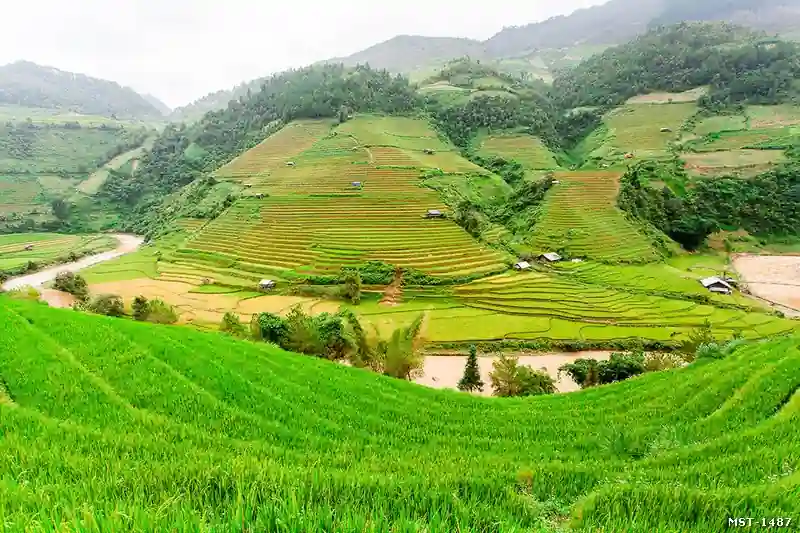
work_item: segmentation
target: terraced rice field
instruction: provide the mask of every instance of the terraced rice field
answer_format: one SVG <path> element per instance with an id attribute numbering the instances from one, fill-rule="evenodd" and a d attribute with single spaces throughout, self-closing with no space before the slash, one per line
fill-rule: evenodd
<path id="1" fill-rule="evenodd" d="M 620 160 L 626 153 L 631 153 L 638 158 L 656 158 L 669 156 L 669 144 L 676 140 L 679 132 L 687 120 L 697 112 L 697 106 L 693 103 L 675 103 L 671 104 L 637 104 L 622 106 L 608 113 L 604 120 L 608 131 L 600 147 L 589 156 L 612 160 Z M 670 132 L 662 132 L 661 128 L 669 128 Z"/>
<path id="2" fill-rule="evenodd" d="M 746 337 L 763 337 L 793 331 L 800 328 L 800 323 L 764 313 L 756 313 L 733 309 L 725 309 L 681 299 L 653 296 L 589 284 L 576 279 L 536 272 L 520 274 L 506 274 L 477 281 L 457 288 L 454 293 L 465 306 L 506 315 L 573 322 L 573 337 L 591 341 L 602 335 L 617 334 L 627 329 L 628 335 L 619 338 L 633 337 L 640 328 L 662 328 L 666 338 L 682 334 L 709 321 L 716 333 L 725 338 L 738 334 Z M 550 338 L 548 331 L 522 330 L 506 335 L 506 338 Z M 603 333 L 597 330 L 605 327 L 611 328 Z"/>
<path id="3" fill-rule="evenodd" d="M 549 192 L 542 206 L 542 211 L 534 228 L 530 243 L 537 253 L 541 253 L 560 250 L 569 256 L 599 260 L 640 262 L 657 260 L 660 256 L 647 240 L 616 206 L 620 174 L 611 172 L 591 171 L 576 172 L 561 172 L 554 174 L 559 182 Z"/>
<path id="4" fill-rule="evenodd" d="M 66 259 L 70 253 L 93 252 L 99 252 L 111 249 L 116 246 L 116 240 L 112 237 L 101 235 L 92 235 L 88 236 L 51 234 L 43 233 L 39 234 L 34 233 L 30 234 L 13 234 L 0 236 L 0 271 L 19 267 L 31 262 L 37 263 L 41 265 L 49 264 L 58 259 Z M 28 245 L 32 245 L 33 249 L 29 251 L 24 250 Z"/>
<path id="5" fill-rule="evenodd" d="M 692 143 L 691 148 L 698 152 L 708 152 L 728 150 L 736 150 L 768 145 L 779 146 L 785 146 L 789 144 L 796 135 L 792 128 L 777 128 L 773 129 L 759 129 L 739 131 L 722 132 L 713 134 L 702 142 Z"/>
<path id="6" fill-rule="evenodd" d="M 708 92 L 706 87 L 698 88 L 678 93 L 664 92 L 658 92 L 640 95 L 628 99 L 627 104 L 659 104 L 678 103 L 695 102 Z"/>
<path id="7" fill-rule="evenodd" d="M 41 197 L 43 190 L 41 186 L 35 177 L 24 175 L 17 176 L 0 176 L 0 215 L 4 214 L 19 213 L 27 213 L 36 208 L 46 210 L 41 204 Z"/>
<path id="8" fill-rule="evenodd" d="M 747 106 L 746 113 L 750 123 L 750 127 L 755 129 L 762 128 L 776 128 L 780 127 L 800 125 L 800 107 L 791 105 L 767 105 L 763 106 Z"/>
<path id="9" fill-rule="evenodd" d="M 523 134 L 507 134 L 505 135 L 493 135 L 482 138 L 478 142 L 478 153 L 483 156 L 498 156 L 508 159 L 512 159 L 522 164 L 527 168 L 533 170 L 551 170 L 560 168 L 553 153 L 549 150 L 539 138 Z"/>
<path id="10" fill-rule="evenodd" d="M 502 271 L 510 260 L 501 253 L 482 246 L 451 221 L 425 219 L 429 209 L 446 210 L 437 193 L 421 186 L 421 170 L 428 167 L 423 161 L 429 157 L 435 165 L 442 165 L 440 157 L 450 158 L 454 163 L 451 169 L 475 166 L 459 157 L 453 147 L 445 144 L 424 121 L 410 118 L 364 116 L 348 121 L 294 157 L 295 166 L 282 165 L 266 175 L 247 177 L 252 183 L 252 194 L 266 193 L 268 197 L 243 199 L 222 216 L 205 227 L 188 243 L 186 250 L 223 254 L 248 268 L 276 272 L 287 269 L 307 273 L 327 273 L 370 260 L 378 260 L 397 265 L 416 268 L 436 276 L 453 277 Z M 425 155 L 423 147 L 433 147 L 438 153 Z M 245 153 L 240 159 L 250 159 Z"/>
<path id="11" fill-rule="evenodd" d="M 690 153 L 684 154 L 680 157 L 685 161 L 686 168 L 691 174 L 702 176 L 737 175 L 745 177 L 755 175 L 767 170 L 776 164 L 786 161 L 786 158 L 782 150 L 743 150 L 733 150 L 712 152 Z"/>
<path id="12" fill-rule="evenodd" d="M 739 131 L 747 129 L 747 117 L 740 115 L 728 115 L 724 116 L 713 116 L 702 120 L 695 128 L 695 134 L 703 136 L 716 132 L 731 131 Z"/>
<path id="13" fill-rule="evenodd" d="M 267 138 L 260 144 L 236 158 L 216 171 L 215 175 L 220 178 L 242 179 L 267 174 L 272 170 L 283 166 L 295 156 L 310 147 L 328 132 L 334 123 L 328 120 L 307 120 L 293 122 Z"/>

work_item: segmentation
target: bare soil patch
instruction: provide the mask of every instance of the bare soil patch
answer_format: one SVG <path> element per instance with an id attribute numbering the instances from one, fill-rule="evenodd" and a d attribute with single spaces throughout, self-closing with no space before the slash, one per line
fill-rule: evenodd
<path id="1" fill-rule="evenodd" d="M 750 293 L 779 306 L 787 315 L 800 316 L 800 256 L 772 256 L 743 254 L 735 257 L 733 261 L 736 270 Z"/>

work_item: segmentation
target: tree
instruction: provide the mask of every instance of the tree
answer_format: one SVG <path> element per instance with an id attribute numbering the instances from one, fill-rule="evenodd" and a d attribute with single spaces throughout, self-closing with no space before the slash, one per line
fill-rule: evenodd
<path id="1" fill-rule="evenodd" d="M 132 308 L 133 318 L 138 321 L 144 321 L 147 319 L 149 310 L 148 305 L 148 299 L 141 295 L 136 297 L 135 297 L 132 303 Z"/>
<path id="2" fill-rule="evenodd" d="M 395 330 L 388 341 L 380 341 L 378 350 L 379 356 L 383 361 L 383 374 L 400 379 L 409 380 L 419 375 L 424 364 L 424 358 L 421 349 L 424 342 L 420 335 L 422 324 L 424 320 L 424 314 L 420 314 L 408 327 L 402 327 Z"/>
<path id="3" fill-rule="evenodd" d="M 520 365 L 518 357 L 501 354 L 493 364 L 493 370 L 490 375 L 494 395 L 502 397 L 527 396 L 550 394 L 556 392 L 555 381 L 545 372 L 537 371 L 527 366 Z"/>
<path id="4" fill-rule="evenodd" d="M 481 379 L 477 358 L 477 348 L 473 345 L 469 348 L 469 353 L 465 367 L 464 373 L 462 378 L 458 384 L 458 389 L 462 391 L 468 392 L 483 391 L 484 385 L 483 381 Z"/>
<path id="5" fill-rule="evenodd" d="M 235 336 L 244 336 L 245 332 L 245 328 L 241 323 L 239 316 L 231 312 L 226 312 L 220 324 L 220 331 Z"/>
<path id="6" fill-rule="evenodd" d="M 688 338 L 681 342 L 679 350 L 685 361 L 690 362 L 696 358 L 697 351 L 700 346 L 715 343 L 716 341 L 712 331 L 711 321 L 705 320 L 702 325 L 690 331 Z"/>
<path id="7" fill-rule="evenodd" d="M 92 300 L 92 302 L 86 305 L 86 310 L 96 314 L 115 317 L 121 317 L 125 315 L 124 303 L 120 295 L 106 294 L 105 295 L 101 295 Z"/>
<path id="8" fill-rule="evenodd" d="M 362 281 L 360 272 L 358 270 L 350 269 L 346 269 L 343 273 L 343 284 L 342 294 L 343 298 L 355 305 L 359 304 L 361 300 L 361 289 Z"/>
<path id="9" fill-rule="evenodd" d="M 89 295 L 88 286 L 84 278 L 81 276 L 72 272 L 66 271 L 58 273 L 54 281 L 54 289 L 72 294 L 79 301 L 86 301 Z"/>
<path id="10" fill-rule="evenodd" d="M 287 335 L 287 327 L 285 322 L 280 316 L 270 313 L 261 313 L 257 315 L 254 315 L 255 323 L 251 323 L 251 333 L 254 338 L 280 345 L 284 342 Z"/>
<path id="11" fill-rule="evenodd" d="M 71 204 L 67 200 L 60 198 L 54 199 L 51 203 L 51 208 L 55 217 L 59 220 L 63 222 L 69 219 L 71 208 Z"/>
<path id="12" fill-rule="evenodd" d="M 642 351 L 627 353 L 612 353 L 607 361 L 599 361 L 592 359 L 577 359 L 571 363 L 563 365 L 559 368 L 559 373 L 566 373 L 579 385 L 584 388 L 621 381 L 646 372 L 646 357 Z"/>

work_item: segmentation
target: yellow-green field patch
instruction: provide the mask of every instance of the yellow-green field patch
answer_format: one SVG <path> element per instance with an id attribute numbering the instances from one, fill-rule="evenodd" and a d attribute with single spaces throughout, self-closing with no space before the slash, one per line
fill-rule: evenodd
<path id="1" fill-rule="evenodd" d="M 501 134 L 481 137 L 476 143 L 478 147 L 478 153 L 483 156 L 498 156 L 517 161 L 529 169 L 536 170 L 550 170 L 560 168 L 553 153 L 543 144 L 540 138 L 524 134 Z"/>

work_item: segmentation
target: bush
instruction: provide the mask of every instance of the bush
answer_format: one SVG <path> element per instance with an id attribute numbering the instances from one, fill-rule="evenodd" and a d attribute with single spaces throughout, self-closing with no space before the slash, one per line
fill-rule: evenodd
<path id="1" fill-rule="evenodd" d="M 286 339 L 288 331 L 287 325 L 280 316 L 270 313 L 262 313 L 258 315 L 254 315 L 251 321 L 251 336 L 255 339 L 273 343 L 279 345 L 283 345 Z"/>
<path id="2" fill-rule="evenodd" d="M 240 320 L 239 316 L 231 312 L 226 312 L 220 324 L 220 331 L 235 336 L 241 337 L 245 335 L 246 331 Z"/>
<path id="3" fill-rule="evenodd" d="M 120 295 L 106 294 L 95 298 L 89 303 L 84 306 L 85 310 L 97 314 L 115 317 L 121 317 L 125 315 L 124 303 Z"/>
<path id="4" fill-rule="evenodd" d="M 73 295 L 80 301 L 86 301 L 89 295 L 88 286 L 84 278 L 81 276 L 72 272 L 65 271 L 59 273 L 56 277 L 54 283 L 54 289 L 66 292 Z"/>
<path id="5" fill-rule="evenodd" d="M 361 300 L 361 287 L 362 281 L 360 272 L 358 270 L 348 269 L 343 271 L 343 285 L 341 294 L 344 299 L 350 301 L 353 305 L 358 305 Z"/>
<path id="6" fill-rule="evenodd" d="M 593 359 L 577 359 L 573 363 L 562 365 L 559 369 L 559 373 L 566 373 L 578 384 L 583 388 L 625 380 L 633 376 L 646 372 L 645 356 L 642 351 L 627 353 L 612 353 L 608 361 L 597 361 Z"/>
<path id="7" fill-rule="evenodd" d="M 556 392 L 555 382 L 547 373 L 535 370 L 527 366 L 520 365 L 518 357 L 502 354 L 493 364 L 493 370 L 490 375 L 494 395 L 502 397 L 528 396 L 550 394 Z"/>
<path id="8" fill-rule="evenodd" d="M 147 308 L 146 321 L 157 324 L 175 324 L 178 320 L 179 316 L 174 307 L 159 299 L 154 299 L 147 302 Z"/>

